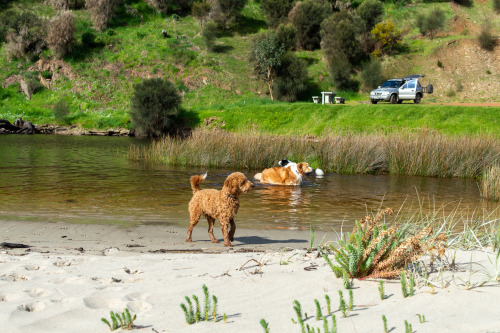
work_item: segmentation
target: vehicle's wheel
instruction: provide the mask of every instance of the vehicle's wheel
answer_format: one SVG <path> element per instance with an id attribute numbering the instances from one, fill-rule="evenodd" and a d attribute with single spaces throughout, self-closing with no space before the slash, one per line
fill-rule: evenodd
<path id="1" fill-rule="evenodd" d="M 399 99 L 398 98 L 397 104 L 402 104 L 403 100 Z"/>
<path id="2" fill-rule="evenodd" d="M 414 102 L 415 104 L 419 104 L 421 100 L 422 97 L 421 94 L 417 94 L 415 99 Z"/>
<path id="3" fill-rule="evenodd" d="M 377 104 L 379 102 L 375 100 L 371 100 L 372 105 L 373 104 Z"/>
<path id="4" fill-rule="evenodd" d="M 392 94 L 394 95 L 391 95 L 390 99 L 390 103 L 392 104 L 396 104 L 398 101 L 398 96 L 396 94 Z"/>

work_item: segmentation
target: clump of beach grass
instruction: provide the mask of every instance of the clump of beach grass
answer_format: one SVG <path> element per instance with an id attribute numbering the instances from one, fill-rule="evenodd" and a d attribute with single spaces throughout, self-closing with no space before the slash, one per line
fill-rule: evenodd
<path id="1" fill-rule="evenodd" d="M 200 306 L 199 298 L 195 295 L 191 296 L 194 301 L 195 305 L 193 308 L 193 303 L 189 297 L 185 295 L 185 298 L 187 305 L 182 302 L 180 306 L 184 313 L 186 322 L 190 325 L 202 321 L 208 321 L 212 320 L 216 323 L 219 319 L 217 313 L 218 298 L 214 295 L 212 295 L 212 301 L 210 301 L 210 296 L 207 285 L 203 285 L 202 287 L 204 295 L 205 305 L 204 303 L 203 313 Z"/>
<path id="2" fill-rule="evenodd" d="M 106 324 L 107 324 L 110 329 L 110 331 L 113 331 L 118 329 L 127 330 L 132 330 L 134 327 L 133 323 L 136 319 L 138 315 L 131 316 L 128 308 L 125 308 L 123 313 L 115 313 L 112 311 L 110 311 L 111 324 L 107 319 L 101 317 L 101 321 Z"/>
<path id="3" fill-rule="evenodd" d="M 196 129 L 187 138 L 173 137 L 165 137 L 154 141 L 149 145 L 131 145 L 127 158 L 149 164 L 162 164 L 172 166 L 187 166 L 217 168 L 245 169 L 250 170 L 267 168 L 273 166 L 284 157 L 296 161 L 306 161 L 314 167 L 321 167 L 324 171 L 345 174 L 368 174 L 382 172 L 400 175 L 410 175 L 446 177 L 478 178 L 496 162 L 500 159 L 500 145 L 497 138 L 492 135 L 473 137 L 455 137 L 427 131 L 402 133 L 387 135 L 382 133 L 378 134 L 337 133 L 319 137 L 306 136 L 270 135 L 250 131 L 246 134 L 237 134 L 220 130 Z"/>
<path id="4" fill-rule="evenodd" d="M 394 210 L 389 208 L 382 211 L 374 217 L 368 216 L 357 222 L 351 233 L 347 233 L 345 240 L 340 238 L 338 248 L 330 244 L 328 249 L 334 252 L 337 265 L 333 264 L 324 250 L 322 255 L 338 279 L 346 274 L 351 278 L 365 279 L 370 278 L 395 278 L 405 269 L 407 265 L 415 261 L 421 256 L 434 248 L 439 256 L 443 256 L 446 248 L 446 236 L 442 234 L 432 237 L 433 229 L 429 226 L 422 229 L 413 235 L 409 233 L 406 226 L 400 226 L 396 223 L 389 227 L 380 221 L 384 216 L 393 214 Z"/>

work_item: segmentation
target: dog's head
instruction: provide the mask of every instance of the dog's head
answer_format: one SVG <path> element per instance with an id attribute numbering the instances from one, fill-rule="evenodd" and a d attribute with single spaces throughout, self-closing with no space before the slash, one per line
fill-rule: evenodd
<path id="1" fill-rule="evenodd" d="M 236 172 L 229 175 L 226 179 L 224 183 L 224 187 L 228 192 L 230 194 L 234 196 L 238 196 L 239 194 L 248 192 L 254 185 L 248 180 L 244 174 L 239 172 Z"/>
<path id="2" fill-rule="evenodd" d="M 297 165 L 297 170 L 298 170 L 300 174 L 304 175 L 309 173 L 313 171 L 313 170 L 306 162 L 302 162 L 298 164 Z"/>

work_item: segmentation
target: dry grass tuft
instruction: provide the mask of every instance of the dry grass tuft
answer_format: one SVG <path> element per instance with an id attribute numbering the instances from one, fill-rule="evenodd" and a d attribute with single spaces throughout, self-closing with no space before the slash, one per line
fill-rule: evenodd
<path id="1" fill-rule="evenodd" d="M 367 217 L 356 223 L 352 233 L 347 235 L 347 241 L 340 240 L 338 249 L 330 243 L 329 247 L 335 254 L 335 259 L 338 265 L 335 267 L 325 252 L 323 256 L 333 270 L 337 277 L 346 276 L 359 279 L 376 278 L 395 278 L 410 264 L 426 253 L 434 252 L 439 256 L 443 256 L 447 245 L 447 236 L 441 233 L 432 238 L 433 228 L 429 225 L 412 236 L 408 236 L 409 233 L 407 227 L 399 227 L 397 223 L 388 228 L 386 224 L 381 222 L 382 218 L 393 214 L 394 210 L 389 208 L 381 212 L 374 217 Z"/>
<path id="2" fill-rule="evenodd" d="M 484 172 L 482 182 L 482 186 L 481 195 L 486 199 L 491 200 L 500 201 L 500 164 L 497 163 L 493 165 Z"/>

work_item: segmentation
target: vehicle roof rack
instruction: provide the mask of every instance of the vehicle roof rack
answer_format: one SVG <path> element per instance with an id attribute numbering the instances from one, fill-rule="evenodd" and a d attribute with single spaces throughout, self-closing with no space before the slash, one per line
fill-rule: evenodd
<path id="1" fill-rule="evenodd" d="M 406 80 L 412 80 L 417 79 L 421 77 L 423 77 L 426 75 L 421 75 L 416 74 L 412 75 L 409 75 L 404 78 Z"/>

